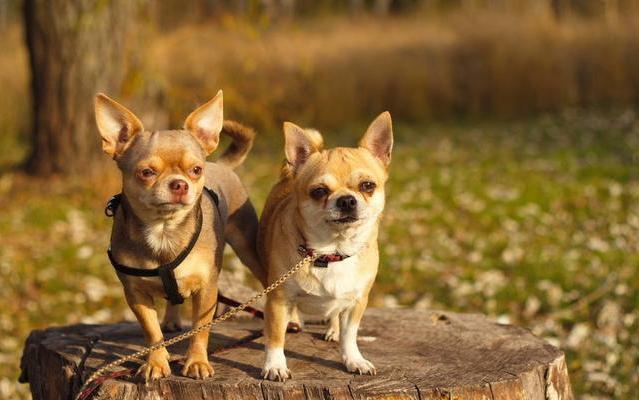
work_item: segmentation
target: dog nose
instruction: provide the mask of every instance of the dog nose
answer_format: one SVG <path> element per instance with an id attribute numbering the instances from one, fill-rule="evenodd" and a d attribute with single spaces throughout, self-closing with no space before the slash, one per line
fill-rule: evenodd
<path id="1" fill-rule="evenodd" d="M 349 211 L 354 211 L 357 205 L 357 201 L 355 197 L 351 195 L 340 196 L 336 201 L 336 204 L 337 208 L 344 212 Z"/>
<path id="2" fill-rule="evenodd" d="M 169 183 L 169 187 L 173 193 L 177 194 L 182 195 L 187 193 L 189 187 L 187 182 L 186 181 L 179 179 L 175 179 L 177 180 L 174 180 Z"/>

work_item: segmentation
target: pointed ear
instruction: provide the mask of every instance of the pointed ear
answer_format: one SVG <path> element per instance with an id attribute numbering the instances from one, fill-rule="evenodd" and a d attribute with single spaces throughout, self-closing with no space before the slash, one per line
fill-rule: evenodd
<path id="1" fill-rule="evenodd" d="M 359 146 L 367 149 L 380 160 L 385 167 L 387 167 L 391 160 L 391 154 L 393 143 L 393 139 L 392 122 L 390 113 L 387 111 L 381 114 L 373 121 L 360 141 Z"/>
<path id="2" fill-rule="evenodd" d="M 312 131 L 308 132 L 302 128 L 290 122 L 284 122 L 283 128 L 285 137 L 285 153 L 287 161 L 296 169 L 309 159 L 309 157 L 315 152 L 320 150 L 323 141 L 320 133 L 316 131 Z"/>
<path id="3" fill-rule="evenodd" d="M 114 158 L 122 154 L 135 135 L 143 131 L 143 126 L 139 119 L 130 111 L 123 106 L 102 93 L 96 95 L 94 106 L 97 126 L 102 138 L 102 147 L 104 152 Z"/>
<path id="4" fill-rule="evenodd" d="M 221 89 L 213 99 L 198 108 L 189 115 L 186 120 L 184 126 L 198 141 L 207 154 L 212 153 L 217 147 L 219 143 L 220 133 L 223 126 L 223 93 Z"/>

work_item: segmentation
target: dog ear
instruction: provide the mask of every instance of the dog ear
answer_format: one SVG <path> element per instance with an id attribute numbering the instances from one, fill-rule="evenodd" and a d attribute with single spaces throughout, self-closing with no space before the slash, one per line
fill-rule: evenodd
<path id="1" fill-rule="evenodd" d="M 143 126 L 139 119 L 129 110 L 104 94 L 100 93 L 96 95 L 94 106 L 97 126 L 102 138 L 102 147 L 104 152 L 113 158 L 122 154 L 135 135 L 143 131 Z"/>
<path id="2" fill-rule="evenodd" d="M 211 154 L 218 146 L 221 132 L 223 125 L 223 93 L 221 89 L 212 100 L 199 107 L 188 116 L 184 126 L 198 141 L 207 154 Z"/>
<path id="3" fill-rule="evenodd" d="M 360 141 L 359 146 L 367 149 L 380 160 L 385 167 L 387 167 L 391 160 L 391 154 L 393 143 L 393 137 L 392 122 L 390 113 L 387 111 L 382 113 L 371 123 L 363 137 Z"/>
<path id="4" fill-rule="evenodd" d="M 290 122 L 284 122 L 283 128 L 285 137 L 285 153 L 288 163 L 296 169 L 309 159 L 309 157 L 315 152 L 320 151 L 323 141 L 321 134 L 315 130 L 307 131 L 300 127 Z"/>

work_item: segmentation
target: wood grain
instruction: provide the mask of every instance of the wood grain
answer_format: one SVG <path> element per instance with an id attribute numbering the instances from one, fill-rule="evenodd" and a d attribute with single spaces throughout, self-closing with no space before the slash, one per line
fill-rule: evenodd
<path id="1" fill-rule="evenodd" d="M 322 341 L 323 326 L 309 324 L 302 333 L 287 335 L 286 352 L 293 379 L 285 383 L 263 381 L 259 376 L 263 358 L 263 338 L 211 357 L 216 372 L 213 378 L 202 381 L 196 381 L 179 375 L 187 344 L 182 342 L 170 348 L 173 376 L 146 386 L 133 377 L 106 380 L 93 398 L 126 400 L 139 399 L 255 399 L 322 399 L 484 399 L 488 400 L 539 399 L 567 400 L 573 398 L 564 356 L 561 351 L 522 328 L 495 323 L 480 315 L 428 311 L 369 309 L 364 317 L 359 340 L 361 352 L 379 368 L 377 376 L 362 376 L 350 374 L 343 368 L 337 343 Z M 137 323 L 120 323 L 109 325 L 78 325 L 33 331 L 27 340 L 22 359 L 22 381 L 29 382 L 34 400 L 69 399 L 79 389 L 81 380 L 104 363 L 143 348 L 144 340 Z M 212 352 L 262 328 L 260 320 L 234 320 L 215 328 L 208 348 Z M 131 363 L 123 367 L 136 369 L 139 364 Z"/>

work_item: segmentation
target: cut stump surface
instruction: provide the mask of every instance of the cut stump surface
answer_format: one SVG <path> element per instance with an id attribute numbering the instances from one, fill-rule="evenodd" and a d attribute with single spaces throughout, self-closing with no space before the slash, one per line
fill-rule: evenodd
<path id="1" fill-rule="evenodd" d="M 360 376 L 346 372 L 341 362 L 338 343 L 323 341 L 324 326 L 307 325 L 303 333 L 287 334 L 285 353 L 294 378 L 286 383 L 266 382 L 259 377 L 263 359 L 263 338 L 209 357 L 215 370 L 215 376 L 202 382 L 180 376 L 181 364 L 189 341 L 171 346 L 173 376 L 146 386 L 132 377 L 106 380 L 94 395 L 93 399 L 180 399 L 349 399 L 390 398 L 421 399 L 573 399 L 564 356 L 561 351 L 522 328 L 495 323 L 480 315 L 427 311 L 388 309 L 368 309 L 358 335 L 361 352 L 378 368 L 377 376 Z M 141 349 L 145 343 L 138 323 L 120 323 L 109 325 L 78 325 L 33 331 L 27 340 L 22 361 L 22 381 L 29 382 L 34 400 L 71 399 L 80 386 L 80 381 L 104 363 Z M 223 323 L 214 327 L 209 346 L 211 352 L 261 330 L 262 320 L 238 320 Z M 123 367 L 136 369 L 139 364 L 129 363 Z"/>

